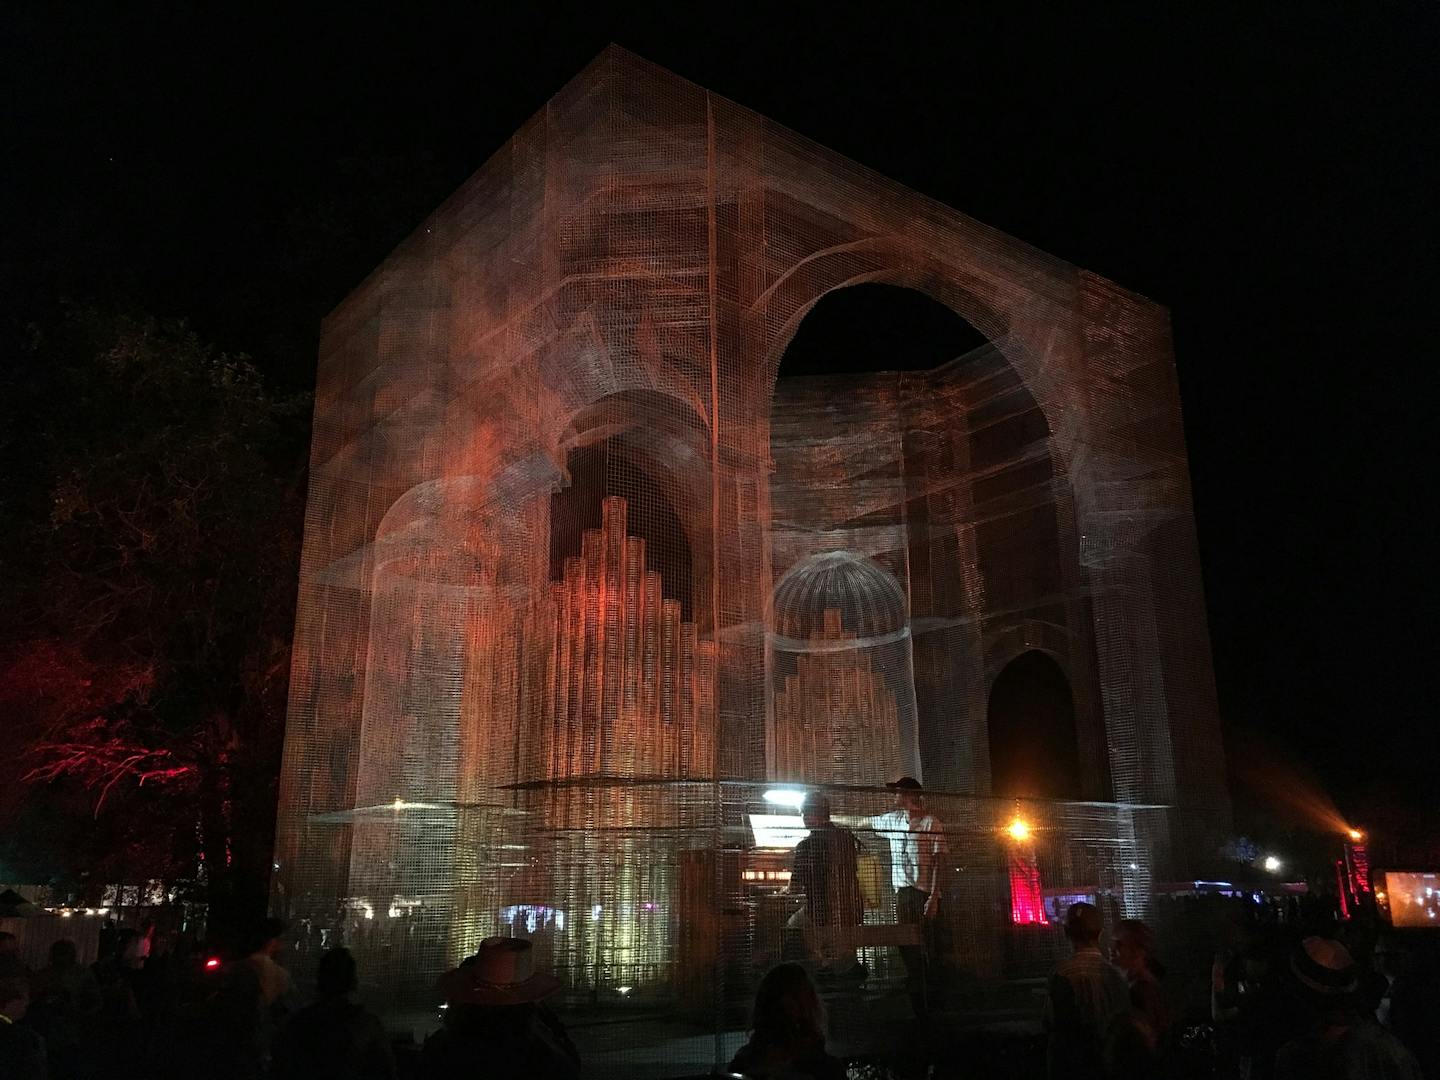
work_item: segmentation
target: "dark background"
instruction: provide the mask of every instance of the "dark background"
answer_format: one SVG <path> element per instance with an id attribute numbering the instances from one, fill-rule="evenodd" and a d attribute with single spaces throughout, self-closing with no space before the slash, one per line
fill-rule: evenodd
<path id="1" fill-rule="evenodd" d="M 1219 689 L 1234 786 L 1243 815 L 1266 811 L 1289 785 L 1333 798 L 1352 820 L 1428 833 L 1427 798 L 1437 770 L 1433 468 L 1437 385 L 1434 341 L 1440 141 L 1440 25 L 1433 5 L 1294 4 L 1086 5 L 1069 13 L 1009 3 L 957 4 L 948 16 L 877 4 L 690 14 L 681 3 L 651 10 L 543 5 L 390 5 L 388 15 L 178 5 L 21 5 L 4 14 L 4 167 L 0 254 L 7 340 L 66 300 L 114 302 L 189 320 L 206 339 L 248 354 L 283 389 L 312 385 L 319 319 L 588 60 L 612 40 L 982 221 L 1165 304 L 1172 312 Z"/>

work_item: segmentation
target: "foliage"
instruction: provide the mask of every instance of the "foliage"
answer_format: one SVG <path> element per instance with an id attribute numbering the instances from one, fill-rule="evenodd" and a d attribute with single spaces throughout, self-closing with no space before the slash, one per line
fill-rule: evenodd
<path id="1" fill-rule="evenodd" d="M 263 822 L 273 815 L 273 780 L 281 737 L 303 497 L 307 402 L 273 394 L 248 359 L 208 347 L 182 322 L 84 310 L 68 312 L 49 329 L 31 330 L 7 386 L 0 385 L 0 452 L 5 463 L 0 498 L 6 529 L 0 551 L 13 571 L 0 576 L 0 700 L 25 751 L 8 765 L 22 780 L 84 792 L 91 814 L 136 815 L 164 808 L 164 819 L 150 818 L 149 868 L 131 867 L 130 876 L 161 876 L 173 854 L 202 835 L 213 888 L 223 888 L 237 862 L 269 857 Z M 94 864 L 103 852 L 71 850 L 76 865 Z"/>

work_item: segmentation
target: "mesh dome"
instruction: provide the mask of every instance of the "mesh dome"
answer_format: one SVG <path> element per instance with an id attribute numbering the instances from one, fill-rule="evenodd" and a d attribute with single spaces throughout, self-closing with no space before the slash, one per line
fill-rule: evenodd
<path id="1" fill-rule="evenodd" d="M 906 627 L 906 599 L 900 584 L 890 573 L 866 556 L 848 551 L 819 553 L 802 560 L 783 575 L 774 592 L 775 629 L 780 636 L 803 641 L 816 638 L 872 639 L 898 635 Z"/>

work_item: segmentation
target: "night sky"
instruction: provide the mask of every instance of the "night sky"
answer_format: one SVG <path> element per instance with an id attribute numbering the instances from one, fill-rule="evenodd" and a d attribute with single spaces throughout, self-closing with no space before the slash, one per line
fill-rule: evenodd
<path id="1" fill-rule="evenodd" d="M 877 4 L 747 18 L 744 5 L 703 20 L 679 4 L 656 10 L 585 8 L 393 5 L 383 18 L 336 6 L 323 18 L 238 4 L 218 12 L 185 5 L 19 5 L 3 17 L 4 157 L 0 254 L 9 333 L 66 299 L 117 301 L 190 320 L 207 339 L 250 354 L 279 384 L 304 390 L 313 380 L 319 319 L 608 41 L 615 41 L 953 207 L 1171 308 L 1227 747 L 1236 763 L 1280 758 L 1311 767 L 1345 812 L 1361 820 L 1388 799 L 1421 808 L 1440 760 L 1436 710 L 1434 489 L 1440 156 L 1440 17 L 1435 6 L 1320 3 L 1145 5 L 1126 14 L 1089 4 L 1065 14 L 1011 3 L 956 4 L 946 17 Z"/>

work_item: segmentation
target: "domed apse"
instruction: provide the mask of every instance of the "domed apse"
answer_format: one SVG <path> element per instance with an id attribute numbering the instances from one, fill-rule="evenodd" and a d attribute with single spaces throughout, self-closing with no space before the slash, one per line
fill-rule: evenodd
<path id="1" fill-rule="evenodd" d="M 1077 798 L 1080 794 L 1080 772 L 1074 708 L 1069 682 L 1058 664 L 1045 653 L 1030 651 L 1009 662 L 996 678 L 989 695 L 988 720 L 992 795 L 1006 797 Z"/>
<path id="2" fill-rule="evenodd" d="M 911 668 L 904 593 L 895 577 L 871 560 L 852 551 L 815 554 L 788 570 L 775 589 L 774 608 L 778 636 L 769 638 L 777 681 L 773 693 L 772 757 L 776 780 L 877 786 L 916 769 L 913 691 L 908 678 Z"/>
<path id="3" fill-rule="evenodd" d="M 827 613 L 834 612 L 840 617 L 839 632 L 844 638 L 862 641 L 901 633 L 906 623 L 906 603 L 903 590 L 893 576 L 863 555 L 842 551 L 817 554 L 789 569 L 775 588 L 774 601 L 776 631 L 789 638 L 803 640 L 826 634 Z"/>

